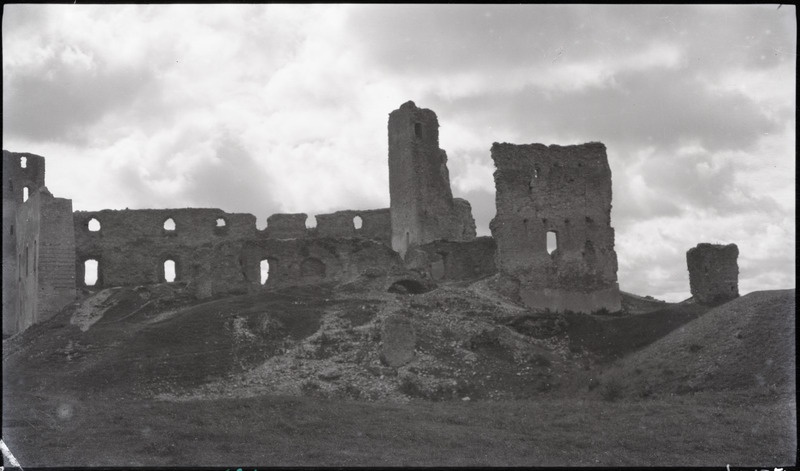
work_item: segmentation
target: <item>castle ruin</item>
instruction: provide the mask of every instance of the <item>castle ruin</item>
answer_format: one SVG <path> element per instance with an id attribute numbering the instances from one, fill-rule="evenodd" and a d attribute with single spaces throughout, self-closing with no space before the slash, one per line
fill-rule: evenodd
<path id="1" fill-rule="evenodd" d="M 738 247 L 734 244 L 723 245 L 719 244 L 701 243 L 695 247 L 688 250 L 686 256 L 689 275 L 691 294 L 698 303 L 709 305 L 715 305 L 723 303 L 738 297 Z"/>
<path id="2" fill-rule="evenodd" d="M 490 225 L 492 237 L 477 237 L 469 202 L 452 196 L 445 152 L 439 148 L 437 115 L 409 101 L 390 113 L 388 122 L 390 209 L 346 210 L 317 215 L 317 227 L 306 228 L 307 213 L 270 215 L 266 229 L 256 229 L 256 216 L 205 208 L 73 211 L 71 200 L 53 197 L 44 186 L 44 157 L 3 151 L 3 334 L 9 336 L 51 316 L 75 299 L 77 293 L 114 287 L 178 281 L 199 298 L 322 282 L 378 279 L 392 287 L 401 281 L 425 284 L 497 276 L 495 286 L 535 310 L 588 312 L 621 310 L 613 229 L 610 224 L 611 172 L 603 143 L 564 146 L 492 144 L 497 213 Z M 738 296 L 736 247 L 701 244 L 687 253 L 692 293 L 699 302 L 712 303 Z M 86 278 L 87 270 L 95 270 L 95 279 Z M 174 273 L 168 278 L 168 265 Z"/>
<path id="3" fill-rule="evenodd" d="M 603 309 L 613 313 L 622 309 L 617 279 L 617 259 L 614 247 L 614 231 L 610 224 L 611 197 L 611 174 L 604 145 L 600 143 L 566 146 L 534 144 L 527 145 L 494 144 L 491 149 L 491 155 L 496 167 L 495 174 L 497 214 L 489 225 L 497 246 L 496 262 L 503 282 L 528 306 L 535 309 L 589 313 Z M 548 237 L 552 246 L 548 252 Z"/>

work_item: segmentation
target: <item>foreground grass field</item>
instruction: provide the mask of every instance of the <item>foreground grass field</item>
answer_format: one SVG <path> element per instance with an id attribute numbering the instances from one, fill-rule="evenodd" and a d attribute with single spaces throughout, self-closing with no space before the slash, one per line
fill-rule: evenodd
<path id="1" fill-rule="evenodd" d="M 751 394 L 722 394 L 716 393 L 622 402 L 563 399 L 385 404 L 311 398 L 265 396 L 254 398 L 184 402 L 99 400 L 90 402 L 59 398 L 30 400 L 26 409 L 15 408 L 4 418 L 3 435 L 23 466 L 167 466 L 171 465 L 236 466 L 578 466 L 785 466 L 794 464 L 796 449 L 795 398 L 766 396 L 755 402 Z"/>
<path id="2" fill-rule="evenodd" d="M 494 295 L 484 282 L 465 286 L 447 286 L 416 296 L 392 294 L 384 291 L 313 286 L 206 300 L 193 299 L 179 286 L 158 285 L 92 292 L 53 318 L 3 342 L 3 439 L 24 467 L 95 466 L 217 466 L 221 467 L 322 466 L 720 466 L 786 467 L 797 463 L 794 290 L 755 292 L 714 309 L 690 303 L 669 304 L 639 300 L 640 307 L 615 316 L 533 314 Z M 411 319 L 417 333 L 415 360 L 396 369 L 383 365 L 379 359 L 382 318 L 400 313 Z"/>

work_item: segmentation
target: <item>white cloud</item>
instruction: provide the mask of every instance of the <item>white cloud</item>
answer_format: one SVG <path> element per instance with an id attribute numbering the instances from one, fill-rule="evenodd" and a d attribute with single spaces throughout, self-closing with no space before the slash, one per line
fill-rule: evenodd
<path id="1" fill-rule="evenodd" d="M 453 192 L 469 198 L 483 234 L 494 211 L 493 167 L 489 151 L 492 142 L 573 144 L 598 139 L 607 145 L 614 186 L 612 224 L 616 229 L 622 289 L 676 300 L 689 296 L 684 252 L 699 242 L 735 242 L 740 246 L 741 291 L 794 286 L 795 110 L 796 23 L 790 8 L 661 6 L 407 5 L 383 6 L 343 5 L 7 5 L 3 15 L 4 144 L 8 150 L 36 152 L 47 157 L 47 185 L 55 195 L 72 198 L 75 209 L 206 206 L 254 213 L 261 222 L 270 212 L 317 212 L 388 206 L 387 114 L 409 99 L 434 110 L 440 118 L 440 146 L 447 151 Z"/>

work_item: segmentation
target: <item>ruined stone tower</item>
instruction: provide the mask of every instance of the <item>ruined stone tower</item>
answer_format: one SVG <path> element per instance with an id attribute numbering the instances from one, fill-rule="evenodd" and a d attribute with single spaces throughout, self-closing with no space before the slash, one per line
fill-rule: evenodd
<path id="1" fill-rule="evenodd" d="M 44 186 L 45 178 L 45 159 L 35 154 L 9 152 L 3 150 L 3 335 L 10 335 L 23 330 L 34 323 L 48 318 L 75 297 L 74 266 L 75 248 L 72 224 L 71 200 L 53 197 Z"/>
<path id="2" fill-rule="evenodd" d="M 17 266 L 19 261 L 16 242 L 16 217 L 18 207 L 23 203 L 23 199 L 44 185 L 45 167 L 44 158 L 37 155 L 25 153 L 14 153 L 4 150 L 2 167 L 3 171 L 3 235 L 2 239 L 3 249 L 2 275 L 3 281 L 2 292 L 3 334 L 8 335 L 16 332 L 17 309 L 19 300 L 18 293 Z"/>
<path id="3" fill-rule="evenodd" d="M 722 245 L 718 244 L 700 243 L 695 247 L 688 250 L 686 255 L 689 274 L 691 294 L 699 304 L 714 305 L 723 303 L 738 297 L 738 265 L 737 260 L 739 252 L 735 244 Z"/>
<path id="4" fill-rule="evenodd" d="M 496 169 L 495 174 L 497 215 L 489 225 L 497 245 L 496 262 L 503 282 L 531 308 L 589 313 L 603 309 L 613 312 L 622 309 L 617 279 L 617 259 L 614 247 L 614 231 L 610 224 L 611 197 L 611 174 L 604 145 L 600 143 L 566 146 L 546 146 L 541 144 L 519 145 L 494 143 L 491 150 Z M 548 253 L 548 237 L 555 249 Z"/>
<path id="5" fill-rule="evenodd" d="M 392 232 L 392 248 L 404 257 L 408 248 L 437 240 L 465 241 L 475 239 L 476 231 L 469 203 L 464 199 L 453 198 L 451 191 L 445 151 L 439 148 L 438 133 L 439 124 L 435 113 L 428 109 L 417 108 L 410 100 L 390 114 L 388 127 L 389 143 L 389 168 Z"/>

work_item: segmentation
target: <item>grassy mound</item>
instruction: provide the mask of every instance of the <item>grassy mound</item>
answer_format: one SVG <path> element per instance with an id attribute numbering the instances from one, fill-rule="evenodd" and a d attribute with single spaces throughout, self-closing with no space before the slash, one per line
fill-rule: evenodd
<path id="1" fill-rule="evenodd" d="M 632 395 L 647 396 L 651 394 L 680 393 L 715 390 L 722 391 L 754 389 L 764 392 L 795 392 L 795 290 L 756 291 L 717 307 L 639 351 L 625 358 L 603 375 L 602 382 L 610 387 L 609 395 Z"/>

